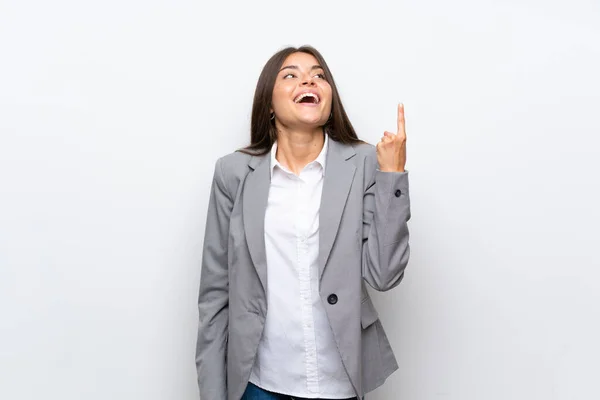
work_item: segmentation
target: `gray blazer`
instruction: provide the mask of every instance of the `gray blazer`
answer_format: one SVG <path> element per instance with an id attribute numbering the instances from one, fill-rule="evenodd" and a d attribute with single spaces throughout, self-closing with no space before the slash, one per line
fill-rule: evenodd
<path id="1" fill-rule="evenodd" d="M 369 144 L 345 145 L 330 139 L 328 149 L 320 212 L 319 251 L 320 294 L 346 371 L 358 396 L 377 388 L 398 366 L 390 345 L 365 286 L 365 281 L 376 290 L 387 291 L 401 282 L 409 257 L 409 235 L 407 223 L 410 217 L 408 173 L 389 173 L 378 171 L 375 147 Z M 239 400 L 247 386 L 268 310 L 266 294 L 268 283 L 264 231 L 264 220 L 270 184 L 270 156 L 253 156 L 237 152 L 219 159 L 216 163 L 209 204 L 204 243 L 199 294 L 199 327 L 196 356 L 198 378 L 201 400 Z"/>

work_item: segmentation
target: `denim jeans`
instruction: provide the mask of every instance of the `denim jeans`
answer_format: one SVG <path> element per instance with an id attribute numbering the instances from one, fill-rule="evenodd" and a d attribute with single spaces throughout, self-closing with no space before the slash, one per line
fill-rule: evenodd
<path id="1" fill-rule="evenodd" d="M 270 392 L 260 388 L 252 383 L 248 383 L 247 387 L 241 399 L 242 400 L 310 400 L 308 399 L 296 398 L 289 396 L 277 393 Z M 346 400 L 351 400 L 350 398 Z"/>
<path id="2" fill-rule="evenodd" d="M 280 394 L 267 391 L 260 388 L 252 383 L 248 383 L 247 387 L 241 399 L 242 400 L 289 400 L 289 396 L 287 396 Z"/>

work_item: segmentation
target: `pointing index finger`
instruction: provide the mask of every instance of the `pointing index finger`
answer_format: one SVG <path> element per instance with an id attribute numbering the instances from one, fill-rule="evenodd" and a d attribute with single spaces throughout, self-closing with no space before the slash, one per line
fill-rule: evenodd
<path id="1" fill-rule="evenodd" d="M 399 103 L 398 106 L 397 128 L 397 132 L 399 135 L 406 136 L 405 127 L 404 107 L 403 103 Z"/>

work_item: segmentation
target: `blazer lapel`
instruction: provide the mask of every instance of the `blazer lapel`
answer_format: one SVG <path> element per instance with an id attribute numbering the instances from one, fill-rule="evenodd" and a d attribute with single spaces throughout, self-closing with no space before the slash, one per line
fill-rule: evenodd
<path id="1" fill-rule="evenodd" d="M 266 252 L 264 236 L 264 223 L 270 185 L 270 159 L 269 153 L 265 156 L 259 157 L 255 156 L 250 159 L 249 166 L 253 171 L 249 173 L 245 183 L 243 195 L 243 218 L 245 235 L 251 258 L 265 292 L 267 291 L 267 271 Z"/>
<path id="2" fill-rule="evenodd" d="M 329 147 L 326 160 L 325 172 L 319 216 L 319 253 L 318 257 L 319 275 L 319 279 L 321 278 L 338 231 L 339 226 L 346 202 L 353 180 L 356 168 L 353 163 L 346 161 L 355 155 L 354 149 L 350 146 L 339 143 L 333 140 L 329 140 Z"/>

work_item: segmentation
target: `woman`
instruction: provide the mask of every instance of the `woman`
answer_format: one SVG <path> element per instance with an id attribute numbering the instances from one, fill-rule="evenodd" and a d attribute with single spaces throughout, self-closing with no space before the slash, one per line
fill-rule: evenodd
<path id="1" fill-rule="evenodd" d="M 251 143 L 247 148 L 219 159 L 216 164 L 209 205 L 203 254 L 199 299 L 200 319 L 196 359 L 201 400 L 318 399 L 354 399 L 379 386 L 398 366 L 365 286 L 365 281 L 376 290 L 387 291 L 400 283 L 409 257 L 407 222 L 410 218 L 403 107 L 398 107 L 398 134 L 386 132 L 375 148 L 359 140 L 345 112 L 329 68 L 317 49 L 307 47 L 282 49 L 266 63 L 257 84 L 252 112 Z"/>

